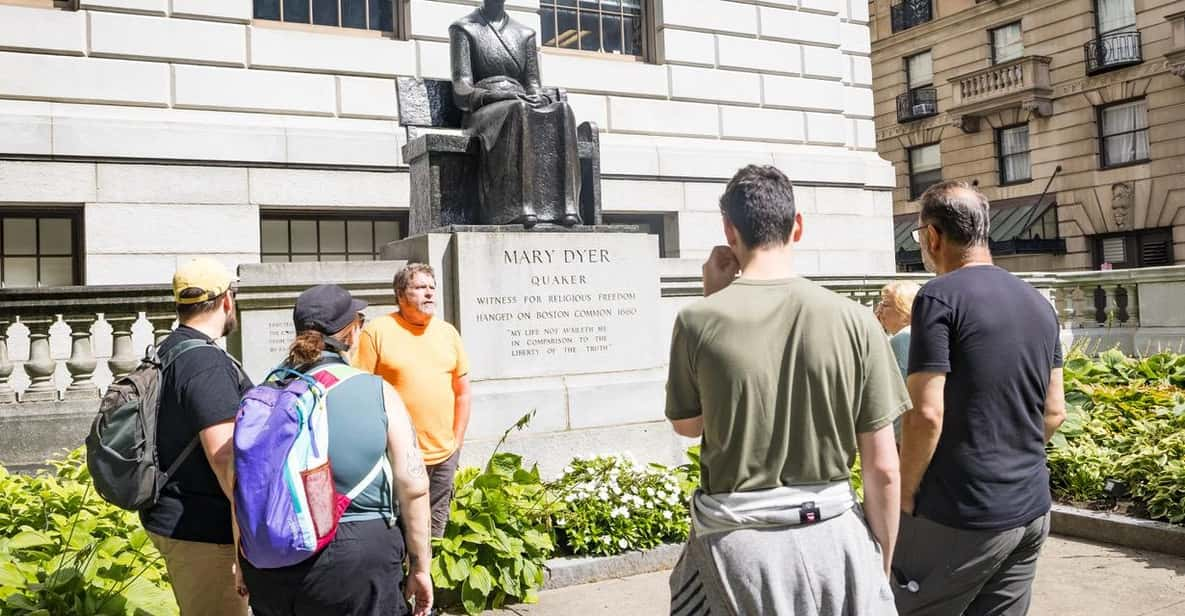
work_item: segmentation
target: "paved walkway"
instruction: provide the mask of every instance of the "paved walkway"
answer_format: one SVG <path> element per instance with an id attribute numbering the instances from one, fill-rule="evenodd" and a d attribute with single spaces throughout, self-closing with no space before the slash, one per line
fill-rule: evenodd
<path id="1" fill-rule="evenodd" d="M 1029 616 L 1179 616 L 1185 613 L 1185 559 L 1154 553 L 1052 536 L 1044 548 L 1035 585 L 1034 602 Z M 508 616 L 514 614 L 536 616 L 582 616 L 630 614 L 640 616 L 666 616 L 668 607 L 667 572 L 661 572 L 541 593 L 539 604 L 487 613 Z"/>

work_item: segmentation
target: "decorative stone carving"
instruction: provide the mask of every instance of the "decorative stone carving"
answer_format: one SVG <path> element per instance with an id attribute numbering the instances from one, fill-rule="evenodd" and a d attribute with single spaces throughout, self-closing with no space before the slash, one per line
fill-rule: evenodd
<path id="1" fill-rule="evenodd" d="M 1052 115 L 1052 102 L 1048 100 L 1030 99 L 1021 102 L 1021 110 L 1043 117 L 1048 117 Z"/>
<path id="2" fill-rule="evenodd" d="M 980 118 L 976 116 L 962 115 L 960 116 L 952 116 L 951 124 L 965 133 L 974 133 L 979 131 L 980 127 Z"/>
<path id="3" fill-rule="evenodd" d="M 1134 192 L 1132 187 L 1129 183 L 1123 182 L 1112 184 L 1112 193 L 1111 208 L 1114 221 L 1118 228 L 1122 229 L 1126 227 L 1128 223 L 1128 217 L 1134 203 Z"/>

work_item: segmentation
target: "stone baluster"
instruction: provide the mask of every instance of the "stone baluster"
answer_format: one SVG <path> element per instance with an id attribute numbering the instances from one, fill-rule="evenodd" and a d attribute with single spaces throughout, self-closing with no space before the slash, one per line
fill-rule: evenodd
<path id="1" fill-rule="evenodd" d="M 1110 301 L 1109 294 L 1100 283 L 1093 289 L 1092 294 L 1094 311 L 1093 326 L 1102 326 L 1108 324 L 1108 308 Z"/>
<path id="2" fill-rule="evenodd" d="M 1059 286 L 1052 289 L 1055 311 L 1057 312 L 1063 328 L 1070 329 L 1074 328 L 1074 321 L 1076 313 L 1074 305 L 1073 287 Z"/>
<path id="3" fill-rule="evenodd" d="M 62 398 L 74 400 L 97 398 L 100 392 L 92 379 L 98 363 L 93 350 L 91 327 L 97 320 L 97 315 L 93 314 L 66 315 L 65 320 L 71 329 L 72 344 L 70 357 L 66 364 L 67 369 L 72 379 Z"/>
<path id="4" fill-rule="evenodd" d="M 176 319 L 176 315 L 172 313 L 166 314 L 154 314 L 147 317 L 153 328 L 153 336 L 154 344 L 158 345 L 164 341 L 172 331 L 172 327 L 173 323 Z"/>
<path id="5" fill-rule="evenodd" d="M 1128 309 L 1129 303 L 1129 293 L 1127 288 L 1122 285 L 1116 285 L 1113 291 L 1114 297 L 1114 323 L 1126 326 L 1130 320 L 1130 314 Z"/>
<path id="6" fill-rule="evenodd" d="M 1105 322 L 1107 327 L 1119 326 L 1120 322 L 1118 316 L 1117 289 L 1118 285 L 1108 284 L 1099 285 L 1103 290 L 1105 298 Z"/>
<path id="7" fill-rule="evenodd" d="M 112 328 L 112 355 L 108 362 L 113 378 L 117 379 L 132 372 L 140 363 L 140 357 L 133 348 L 132 329 L 139 316 L 137 312 L 130 315 L 114 316 L 106 315 L 106 319 Z"/>
<path id="8" fill-rule="evenodd" d="M 1087 327 L 1093 317 L 1091 303 L 1087 298 L 1087 292 L 1085 288 L 1081 286 L 1074 286 L 1071 291 L 1072 303 L 1074 307 L 1074 316 L 1073 327 L 1078 328 Z"/>
<path id="9" fill-rule="evenodd" d="M 1130 327 L 1140 327 L 1140 318 L 1139 314 L 1140 310 L 1139 301 L 1139 287 L 1137 283 L 1131 282 L 1127 288 L 1127 310 L 1129 317 L 1127 324 Z"/>
<path id="10" fill-rule="evenodd" d="M 7 331 L 12 322 L 5 319 L 0 319 L 0 404 L 13 403 L 17 402 L 14 390 L 10 386 L 9 379 L 13 371 L 14 367 L 10 359 L 7 344 Z"/>
<path id="11" fill-rule="evenodd" d="M 46 315 L 20 320 L 29 329 L 29 357 L 23 367 L 30 380 L 29 385 L 21 397 L 21 402 L 48 402 L 57 401 L 58 393 L 54 379 L 57 363 L 51 356 L 50 347 L 50 328 L 56 321 L 56 315 Z"/>

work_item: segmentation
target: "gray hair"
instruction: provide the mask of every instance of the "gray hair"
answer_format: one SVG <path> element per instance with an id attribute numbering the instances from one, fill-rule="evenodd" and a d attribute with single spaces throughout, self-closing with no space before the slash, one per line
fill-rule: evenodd
<path id="1" fill-rule="evenodd" d="M 922 196 L 921 222 L 935 227 L 955 244 L 967 247 L 988 245 L 990 232 L 989 203 L 985 196 L 966 182 L 952 181 L 937 184 L 926 190 Z"/>

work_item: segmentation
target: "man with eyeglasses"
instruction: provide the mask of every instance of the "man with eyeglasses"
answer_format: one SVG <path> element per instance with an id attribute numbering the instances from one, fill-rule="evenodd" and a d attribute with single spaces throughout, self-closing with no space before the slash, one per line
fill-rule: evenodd
<path id="1" fill-rule="evenodd" d="M 248 602 L 238 591 L 231 511 L 234 422 L 241 394 L 253 385 L 236 362 L 214 343 L 236 329 L 235 276 L 214 258 L 202 257 L 181 265 L 174 274 L 173 288 L 179 327 L 158 346 L 158 357 L 175 357 L 161 375 L 157 446 L 160 469 L 183 460 L 164 486 L 155 505 L 139 514 L 143 525 L 164 559 L 182 615 L 246 616 Z"/>
<path id="2" fill-rule="evenodd" d="M 964 182 L 948 182 L 931 187 L 923 196 L 918 229 L 914 230 L 926 269 L 939 275 L 923 287 L 913 303 L 908 385 L 914 409 L 904 415 L 901 446 L 902 516 L 892 571 L 898 611 L 903 616 L 995 615 L 1020 616 L 1027 613 L 1040 550 L 1049 532 L 1050 490 L 1044 447 L 1065 418 L 1058 320 L 1051 303 L 1030 285 L 993 264 L 989 246 L 989 204 L 984 196 Z"/>

